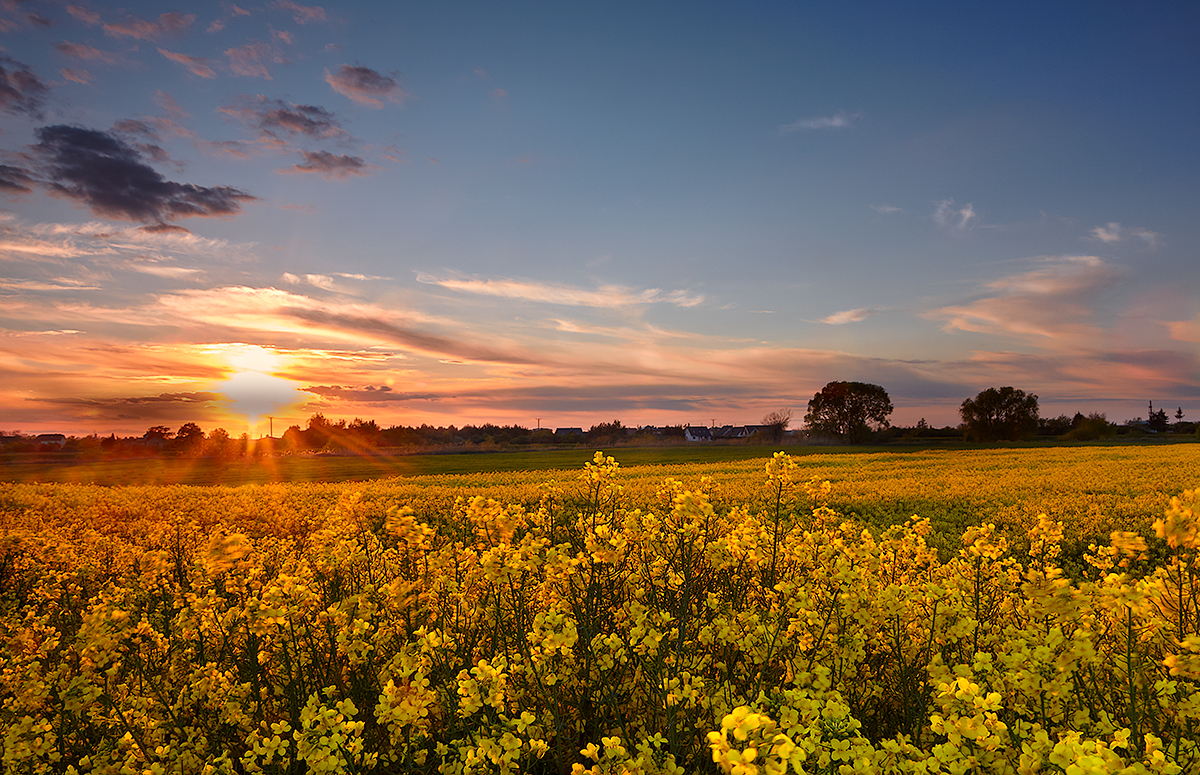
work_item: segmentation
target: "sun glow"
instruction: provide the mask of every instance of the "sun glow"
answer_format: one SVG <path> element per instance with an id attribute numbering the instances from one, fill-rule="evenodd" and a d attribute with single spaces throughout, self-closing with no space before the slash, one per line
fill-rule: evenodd
<path id="1" fill-rule="evenodd" d="M 234 414 L 245 417 L 252 436 L 261 418 L 283 410 L 299 402 L 302 396 L 295 382 L 276 375 L 284 368 L 284 358 L 275 350 L 256 345 L 230 344 L 221 346 L 220 356 L 231 373 L 227 380 L 217 385 L 217 389 L 228 399 Z"/>

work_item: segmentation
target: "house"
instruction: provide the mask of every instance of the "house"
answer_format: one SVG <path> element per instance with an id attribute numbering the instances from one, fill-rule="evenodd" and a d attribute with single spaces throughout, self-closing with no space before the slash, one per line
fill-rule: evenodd
<path id="1" fill-rule="evenodd" d="M 44 433 L 35 437 L 35 442 L 40 445 L 45 445 L 61 447 L 66 443 L 66 437 L 64 434 L 52 433 Z"/>
<path id="2" fill-rule="evenodd" d="M 700 426 L 687 426 L 684 430 L 685 439 L 690 442 L 709 441 L 712 439 L 711 428 Z"/>
<path id="3" fill-rule="evenodd" d="M 555 428 L 554 435 L 558 437 L 566 437 L 576 435 L 582 437 L 584 436 L 584 432 L 582 428 L 576 427 L 566 427 L 562 428 Z"/>

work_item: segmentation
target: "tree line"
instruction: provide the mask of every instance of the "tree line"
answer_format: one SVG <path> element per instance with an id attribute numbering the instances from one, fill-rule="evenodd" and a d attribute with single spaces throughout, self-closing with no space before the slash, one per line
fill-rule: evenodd
<path id="1" fill-rule="evenodd" d="M 128 455 L 165 453 L 187 456 L 222 457 L 321 450 L 363 451 L 378 448 L 431 449 L 468 446 L 504 447 L 534 445 L 610 445 L 622 442 L 683 442 L 689 431 L 685 426 L 629 427 L 616 420 L 594 424 L 587 431 L 567 432 L 513 425 L 419 426 L 380 427 L 375 420 L 331 420 L 319 413 L 311 415 L 304 427 L 292 425 L 277 439 L 252 440 L 246 433 L 236 438 L 220 427 L 207 433 L 194 422 L 185 423 L 176 431 L 165 425 L 151 426 L 140 438 L 90 437 L 68 439 L 64 450 Z M 895 409 L 885 388 L 876 384 L 836 380 L 825 385 L 808 403 L 802 430 L 811 439 L 856 444 L 906 440 L 963 438 L 978 442 L 1017 441 L 1046 436 L 1079 441 L 1170 432 L 1200 435 L 1198 424 L 1185 421 L 1182 407 L 1176 410 L 1173 424 L 1165 409 L 1150 406 L 1148 419 L 1136 418 L 1118 426 L 1099 413 L 1043 418 L 1039 414 L 1038 396 L 1010 386 L 986 389 L 960 404 L 961 424 L 933 429 L 922 419 L 913 428 L 893 427 L 888 420 Z M 758 425 L 738 427 L 741 433 L 708 438 L 734 438 L 745 443 L 780 444 L 789 434 L 792 410 L 784 409 L 766 414 Z M 0 434 L 6 451 L 28 451 L 40 449 L 36 437 Z"/>

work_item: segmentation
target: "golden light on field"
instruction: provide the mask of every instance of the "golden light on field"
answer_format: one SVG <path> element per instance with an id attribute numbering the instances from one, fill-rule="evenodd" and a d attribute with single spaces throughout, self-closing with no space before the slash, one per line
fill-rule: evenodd
<path id="1" fill-rule="evenodd" d="M 302 397 L 295 382 L 276 375 L 284 368 L 284 358 L 275 350 L 257 345 L 239 344 L 222 345 L 218 355 L 230 372 L 230 376 L 217 386 L 217 390 L 227 398 L 234 414 L 244 417 L 252 432 L 261 418 L 284 410 L 300 401 Z"/>

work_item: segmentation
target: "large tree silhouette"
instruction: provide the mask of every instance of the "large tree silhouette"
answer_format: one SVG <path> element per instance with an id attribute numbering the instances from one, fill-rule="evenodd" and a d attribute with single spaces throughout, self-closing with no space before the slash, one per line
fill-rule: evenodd
<path id="1" fill-rule="evenodd" d="M 851 443 L 858 443 L 868 440 L 874 431 L 889 427 L 887 417 L 892 413 L 894 408 L 885 389 L 880 386 L 867 383 L 838 381 L 829 383 L 808 402 L 808 411 L 803 421 L 811 432 L 832 435 Z"/>

